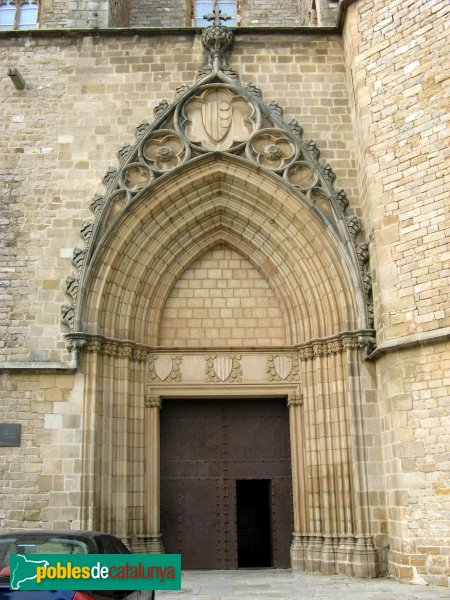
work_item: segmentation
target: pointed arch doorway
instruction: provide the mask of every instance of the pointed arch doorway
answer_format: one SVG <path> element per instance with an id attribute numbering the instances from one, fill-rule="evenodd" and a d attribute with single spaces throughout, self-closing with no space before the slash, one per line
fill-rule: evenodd
<path id="1" fill-rule="evenodd" d="M 143 194 L 116 219 L 95 248 L 86 271 L 87 282 L 78 304 L 83 332 L 71 334 L 72 343 L 80 343 L 85 387 L 84 526 L 110 531 L 126 539 L 135 551 L 159 552 L 164 548 L 161 524 L 160 418 L 171 399 L 204 398 L 288 398 L 292 493 L 293 530 L 282 548 L 294 568 L 314 571 L 365 574 L 375 572 L 375 559 L 371 536 L 367 533 L 368 513 L 366 490 L 360 414 L 364 381 L 361 374 L 365 335 L 362 291 L 353 289 L 353 274 L 335 237 L 304 199 L 283 182 L 234 157 L 210 153 L 157 181 L 148 195 Z M 219 318 L 231 318 L 229 332 L 182 336 L 183 319 L 199 319 L 188 304 L 186 298 L 212 300 L 207 289 L 234 290 L 229 297 L 236 299 L 236 286 L 189 286 L 197 261 L 216 251 L 222 252 L 224 246 L 248 265 L 238 273 L 246 301 L 230 309 L 257 311 L 259 303 L 247 305 L 255 282 L 273 311 L 259 316 L 268 322 L 252 322 L 235 337 L 239 319 L 255 318 L 235 312 Z M 209 332 L 216 327 L 214 315 L 208 313 Z M 234 281 L 233 273 L 222 274 L 221 281 Z M 261 473 L 260 481 L 273 479 L 272 474 Z M 205 283 L 214 274 L 203 273 Z M 270 325 L 276 324 L 278 339 Z"/>
<path id="2" fill-rule="evenodd" d="M 184 568 L 234 569 L 240 567 L 269 567 L 286 568 L 290 566 L 290 544 L 293 524 L 291 470 L 288 411 L 285 398 L 219 398 L 207 399 L 165 399 L 161 419 L 161 530 L 165 551 L 182 554 Z"/>

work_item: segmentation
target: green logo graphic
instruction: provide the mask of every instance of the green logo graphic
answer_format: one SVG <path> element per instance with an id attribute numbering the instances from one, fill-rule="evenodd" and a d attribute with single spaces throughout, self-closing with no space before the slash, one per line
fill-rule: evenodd
<path id="1" fill-rule="evenodd" d="M 10 555 L 10 586 L 12 590 L 153 590 L 181 590 L 181 554 L 134 554 L 130 555 L 114 554 L 38 554 L 24 555 Z"/>

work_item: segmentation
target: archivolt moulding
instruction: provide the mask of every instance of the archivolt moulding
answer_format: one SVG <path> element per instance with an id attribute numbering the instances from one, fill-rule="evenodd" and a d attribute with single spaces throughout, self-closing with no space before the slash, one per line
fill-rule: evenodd
<path id="1" fill-rule="evenodd" d="M 299 202 L 306 202 L 339 242 L 366 302 L 365 326 L 369 329 L 373 327 L 373 309 L 368 247 L 361 238 L 361 229 L 358 217 L 346 214 L 348 200 L 344 190 L 334 190 L 335 175 L 330 165 L 319 160 L 320 154 L 315 142 L 303 140 L 303 129 L 296 120 L 284 121 L 282 108 L 275 102 L 264 104 L 260 90 L 253 84 L 241 85 L 236 73 L 227 67 L 224 54 L 232 39 L 232 31 L 218 22 L 204 30 L 201 40 L 210 54 L 208 63 L 199 73 L 196 82 L 190 87 L 184 83 L 178 90 L 177 97 L 173 103 L 164 100 L 156 107 L 154 123 L 144 121 L 136 128 L 136 142 L 124 145 L 118 152 L 119 165 L 108 169 L 104 177 L 105 195 L 95 195 L 91 205 L 94 218 L 84 223 L 81 232 L 84 248 L 75 248 L 73 259 L 78 274 L 67 277 L 67 292 L 73 302 L 62 307 L 63 322 L 75 333 L 83 330 L 80 298 L 89 287 L 88 270 L 93 257 L 115 223 L 124 214 L 144 195 L 148 195 L 156 181 L 183 168 L 187 163 L 212 153 L 236 156 L 279 178 L 299 198 Z"/>

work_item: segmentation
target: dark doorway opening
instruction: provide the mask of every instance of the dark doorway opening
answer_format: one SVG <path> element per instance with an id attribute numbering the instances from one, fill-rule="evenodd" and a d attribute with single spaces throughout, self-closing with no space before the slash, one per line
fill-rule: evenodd
<path id="1" fill-rule="evenodd" d="M 291 471 L 288 412 L 283 398 L 245 399 L 239 398 L 223 399 L 168 399 L 161 414 L 161 530 L 166 553 L 182 553 L 183 569 L 235 569 L 246 564 L 287 569 L 290 565 L 290 546 L 293 529 Z M 240 550 L 238 563 L 238 550 L 237 503 L 241 508 L 240 523 L 246 511 L 251 513 L 253 498 L 259 508 L 253 515 L 254 522 L 265 520 L 262 537 L 255 531 L 253 543 L 248 538 L 247 543 L 257 547 L 261 555 L 257 562 L 249 562 L 245 555 L 255 558 L 258 552 Z"/>
<path id="2" fill-rule="evenodd" d="M 238 550 L 238 568 L 253 567 L 272 567 L 271 520 L 271 480 L 236 480 L 236 507 Z"/>

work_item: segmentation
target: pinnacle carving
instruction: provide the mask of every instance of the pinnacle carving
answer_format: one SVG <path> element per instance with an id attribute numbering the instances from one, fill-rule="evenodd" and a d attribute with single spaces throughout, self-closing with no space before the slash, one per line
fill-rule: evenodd
<path id="1" fill-rule="evenodd" d="M 133 150 L 133 147 L 129 144 L 124 144 L 119 150 L 117 155 L 120 164 L 124 164 L 127 160 L 131 154 Z"/>
<path id="2" fill-rule="evenodd" d="M 72 331 L 74 324 L 75 315 L 73 307 L 67 306 L 69 305 L 63 305 L 61 308 L 61 318 L 62 322 L 66 325 L 67 325 Z"/>
<path id="3" fill-rule="evenodd" d="M 213 14 L 208 14 L 204 16 L 204 20 L 213 21 L 212 25 L 204 29 L 202 33 L 202 43 L 205 48 L 210 53 L 209 66 L 211 70 L 218 71 L 226 68 L 226 63 L 224 55 L 225 51 L 231 46 L 233 39 L 233 34 L 231 30 L 222 25 L 221 21 L 226 21 L 232 18 L 222 12 L 215 1 Z"/>
<path id="4" fill-rule="evenodd" d="M 168 109 L 170 105 L 167 99 L 163 99 L 155 106 L 153 110 L 156 117 L 159 117 L 165 113 Z"/>
<path id="5" fill-rule="evenodd" d="M 136 138 L 138 142 L 151 130 L 151 125 L 149 121 L 147 120 L 143 120 L 136 128 L 135 132 Z"/>
<path id="6" fill-rule="evenodd" d="M 82 238 L 85 242 L 87 244 L 89 244 L 94 229 L 95 223 L 92 221 L 88 220 L 83 222 L 80 234 Z"/>
<path id="7" fill-rule="evenodd" d="M 73 302 L 76 303 L 77 298 L 78 294 L 79 282 L 79 278 L 74 277 L 69 275 L 66 279 L 66 293 L 71 297 Z"/>
<path id="8" fill-rule="evenodd" d="M 90 207 L 93 213 L 97 216 L 102 211 L 105 201 L 105 197 L 99 194 L 95 194 L 93 201 L 91 203 Z"/>
<path id="9" fill-rule="evenodd" d="M 114 180 L 117 174 L 117 168 L 113 166 L 109 166 L 103 178 L 103 182 L 106 187 L 109 187 Z"/>
<path id="10" fill-rule="evenodd" d="M 74 265 L 80 271 L 82 267 L 84 262 L 86 252 L 85 249 L 83 249 L 76 247 L 73 252 L 73 257 L 72 261 Z"/>

